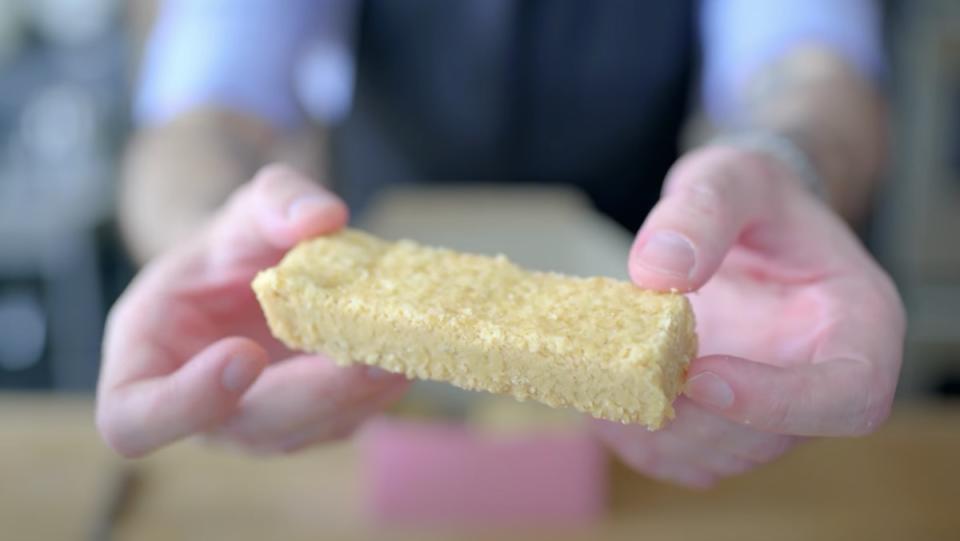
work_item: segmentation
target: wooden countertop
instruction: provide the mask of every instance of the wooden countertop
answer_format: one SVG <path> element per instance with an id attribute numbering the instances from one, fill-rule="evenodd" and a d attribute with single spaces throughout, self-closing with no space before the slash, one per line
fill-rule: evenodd
<path id="1" fill-rule="evenodd" d="M 619 467 L 614 468 L 610 517 L 591 530 L 500 535 L 496 539 L 740 539 L 860 539 L 881 540 L 960 539 L 960 405 L 947 406 L 915 405 L 899 407 L 890 423 L 877 433 L 862 439 L 822 440 L 809 443 L 780 462 L 701 494 L 652 482 Z M 134 464 L 141 478 L 130 508 L 118 528 L 116 539 L 145 540 L 196 539 L 241 541 L 258 539 L 382 539 L 465 538 L 461 535 L 377 529 L 365 523 L 358 504 L 357 462 L 350 444 L 332 446 L 296 456 L 265 460 L 234 455 L 193 443 L 178 445 Z M 86 539 L 112 470 L 123 464 L 103 448 L 92 425 L 92 403 L 89 398 L 16 395 L 0 396 L 0 540 Z"/>

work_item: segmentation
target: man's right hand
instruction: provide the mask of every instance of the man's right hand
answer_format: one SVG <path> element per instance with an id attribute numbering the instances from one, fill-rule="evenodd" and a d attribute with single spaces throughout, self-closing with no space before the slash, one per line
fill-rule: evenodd
<path id="1" fill-rule="evenodd" d="M 294 354 L 272 338 L 249 283 L 258 271 L 274 264 L 299 241 L 338 230 L 347 222 L 347 208 L 338 198 L 289 168 L 273 165 L 261 171 L 253 181 L 241 187 L 199 234 L 152 261 L 137 277 L 111 311 L 108 321 L 97 401 L 97 424 L 105 440 L 123 456 L 136 457 L 191 435 L 205 434 L 255 452 L 288 452 L 348 434 L 366 418 L 398 398 L 407 386 L 405 378 L 366 367 L 341 368 L 322 356 Z"/>

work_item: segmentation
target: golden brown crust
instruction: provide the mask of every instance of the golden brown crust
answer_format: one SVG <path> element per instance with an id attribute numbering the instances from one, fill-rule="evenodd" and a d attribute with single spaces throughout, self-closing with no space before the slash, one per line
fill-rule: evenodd
<path id="1" fill-rule="evenodd" d="M 252 284 L 274 335 L 291 348 L 327 354 L 342 365 L 360 361 L 415 378 L 446 381 L 462 388 L 509 394 L 521 400 L 531 398 L 555 407 L 570 406 L 602 419 L 640 423 L 656 429 L 673 415 L 672 402 L 681 389 L 687 364 L 697 351 L 694 318 L 688 301 L 682 295 L 641 290 L 631 284 L 606 278 L 580 278 L 522 270 L 502 257 L 487 257 L 421 246 L 409 241 L 390 243 L 354 230 L 306 241 L 290 252 L 278 266 L 261 272 Z"/>

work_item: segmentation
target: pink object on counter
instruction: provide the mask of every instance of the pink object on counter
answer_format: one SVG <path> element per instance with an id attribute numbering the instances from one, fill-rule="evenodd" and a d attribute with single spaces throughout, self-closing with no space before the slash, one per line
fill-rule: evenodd
<path id="1" fill-rule="evenodd" d="M 365 486 L 365 502 L 374 519 L 380 523 L 420 525 L 463 525 L 486 526 L 515 525 L 575 526 L 587 524 L 601 517 L 605 511 L 607 491 L 606 451 L 582 428 L 563 430 L 540 429 L 530 433 L 490 433 L 458 425 L 392 420 L 376 420 L 365 427 L 359 439 Z"/>

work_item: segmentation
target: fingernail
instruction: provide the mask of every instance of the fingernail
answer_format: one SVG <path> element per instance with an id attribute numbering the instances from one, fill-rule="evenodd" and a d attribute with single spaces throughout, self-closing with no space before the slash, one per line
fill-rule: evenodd
<path id="1" fill-rule="evenodd" d="M 231 360 L 223 371 L 221 377 L 221 381 L 223 388 L 229 392 L 234 393 L 240 392 L 246 390 L 253 382 L 259 374 L 259 364 L 255 359 L 240 356 Z"/>
<path id="2" fill-rule="evenodd" d="M 691 399 L 701 404 L 719 409 L 726 409 L 733 405 L 734 399 L 734 394 L 732 388 L 722 379 L 717 375 L 711 372 L 701 372 L 689 380 L 686 385 L 685 394 Z"/>
<path id="3" fill-rule="evenodd" d="M 336 199 L 331 195 L 324 193 L 313 193 L 301 196 L 293 200 L 289 205 L 287 209 L 287 219 L 290 221 L 296 221 L 305 216 L 312 214 L 321 214 L 326 212 L 338 204 Z"/>
<path id="4" fill-rule="evenodd" d="M 648 238 L 636 256 L 636 260 L 639 265 L 655 272 L 688 278 L 692 275 L 695 264 L 695 253 L 691 242 L 684 236 L 670 230 L 662 230 L 656 232 Z"/>

